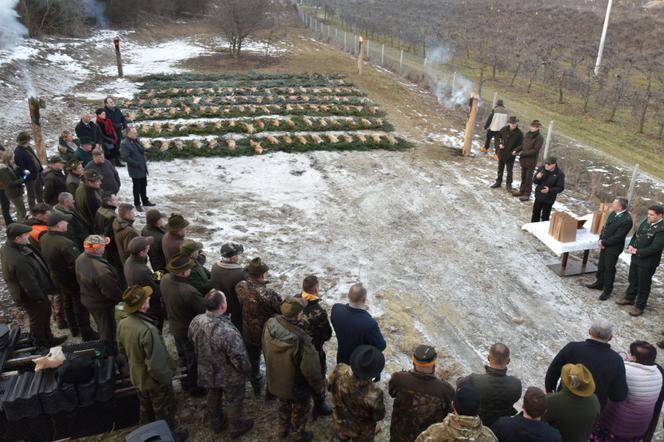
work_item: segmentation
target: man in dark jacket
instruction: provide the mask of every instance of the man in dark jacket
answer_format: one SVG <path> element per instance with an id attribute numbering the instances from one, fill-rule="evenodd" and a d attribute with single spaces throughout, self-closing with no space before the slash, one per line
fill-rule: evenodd
<path id="1" fill-rule="evenodd" d="M 197 366 L 193 344 L 188 337 L 188 329 L 193 317 L 205 312 L 204 299 L 196 289 L 185 281 L 194 266 L 193 260 L 186 255 L 179 254 L 173 257 L 166 266 L 169 273 L 162 278 L 160 285 L 163 301 L 166 308 L 170 333 L 173 335 L 180 362 L 186 373 L 186 377 L 183 383 L 183 387 L 191 396 L 200 396 L 205 392 L 197 386 Z"/>
<path id="2" fill-rule="evenodd" d="M 386 343 L 377 323 L 367 311 L 366 300 L 367 302 L 367 291 L 360 282 L 351 286 L 348 295 L 348 303 L 344 305 L 339 303 L 334 305 L 331 312 L 331 322 L 338 340 L 337 358 L 337 363 L 344 363 L 348 364 L 350 360 L 350 356 L 355 348 L 361 345 L 371 345 L 383 352 L 386 347 Z"/>
<path id="3" fill-rule="evenodd" d="M 202 254 L 203 244 L 199 242 L 189 239 L 185 239 L 180 245 L 180 253 L 188 255 L 196 263 L 188 279 L 188 283 L 196 288 L 200 292 L 202 296 L 206 295 L 213 287 L 210 277 L 211 275 L 210 271 L 204 267 L 206 260 L 206 256 Z"/>
<path id="4" fill-rule="evenodd" d="M 126 285 L 124 280 L 123 263 L 120 257 L 116 241 L 115 241 L 113 225 L 116 219 L 117 215 L 116 211 L 119 204 L 117 196 L 113 194 L 104 193 L 102 197 L 102 206 L 96 211 L 93 231 L 95 234 L 110 238 L 110 242 L 105 248 L 105 256 L 107 260 L 115 269 L 123 289 Z"/>
<path id="5" fill-rule="evenodd" d="M 54 156 L 49 161 L 49 166 L 43 173 L 44 190 L 43 192 L 44 202 L 52 206 L 56 205 L 58 202 L 58 197 L 60 193 L 67 191 L 66 182 L 66 176 L 64 172 L 64 161 L 58 156 Z"/>
<path id="6" fill-rule="evenodd" d="M 244 250 L 242 244 L 232 243 L 224 243 L 221 248 L 221 261 L 212 266 L 211 273 L 211 280 L 214 288 L 223 292 L 227 298 L 228 312 L 234 325 L 242 333 L 242 308 L 235 290 L 236 285 L 241 281 L 248 279 L 248 276 L 242 266 L 238 264 L 240 257 Z"/>
<path id="7" fill-rule="evenodd" d="M 94 146 L 92 140 L 87 138 L 83 138 L 80 145 L 74 153 L 74 159 L 80 161 L 83 165 L 87 165 L 92 159 L 92 151 Z"/>
<path id="8" fill-rule="evenodd" d="M 51 308 L 48 296 L 57 292 L 49 276 L 48 269 L 46 264 L 37 250 L 29 244 L 28 236 L 31 230 L 29 226 L 15 223 L 7 226 L 6 233 L 7 240 L 0 250 L 0 258 L 3 276 L 10 294 L 17 305 L 25 310 L 29 319 L 31 333 L 34 337 L 38 346 L 49 347 L 60 345 L 66 340 L 66 336 L 60 337 L 54 337 L 51 331 L 50 324 Z"/>
<path id="9" fill-rule="evenodd" d="M 92 120 L 92 115 L 88 113 L 82 114 L 79 123 L 75 127 L 75 133 L 82 145 L 85 139 L 89 144 L 97 147 L 101 147 L 101 145 L 97 138 L 98 138 L 98 132 L 96 124 Z"/>
<path id="10" fill-rule="evenodd" d="M 627 210 L 628 206 L 628 202 L 626 198 L 618 197 L 612 202 L 611 211 L 602 230 L 599 239 L 600 254 L 596 276 L 596 281 L 592 284 L 587 285 L 588 288 L 602 290 L 599 300 L 606 300 L 611 296 L 615 279 L 616 265 L 619 257 L 625 247 L 625 239 L 632 227 L 633 223 L 632 218 Z"/>
<path id="11" fill-rule="evenodd" d="M 102 178 L 102 182 L 101 189 L 104 191 L 116 194 L 120 191 L 121 183 L 118 172 L 112 162 L 108 160 L 104 157 L 103 149 L 99 148 L 95 148 L 92 152 L 92 161 L 85 166 L 85 170 L 96 170 Z"/>
<path id="12" fill-rule="evenodd" d="M 413 369 L 409 371 L 403 371 L 393 374 L 389 382 L 389 393 L 394 400 L 390 431 L 390 442 L 413 442 L 419 434 L 435 423 L 442 422 L 451 411 L 451 404 L 454 397 L 455 389 L 447 382 L 438 378 L 435 373 L 437 353 L 433 347 L 426 345 L 418 345 L 413 354 Z"/>
<path id="13" fill-rule="evenodd" d="M 58 197 L 58 204 L 53 207 L 53 212 L 57 212 L 72 217 L 68 224 L 67 235 L 82 251 L 84 239 L 92 233 L 85 221 L 76 208 L 73 195 L 68 192 L 62 192 Z"/>
<path id="14" fill-rule="evenodd" d="M 144 207 L 154 206 L 155 204 L 150 202 L 147 196 L 147 179 L 148 173 L 147 162 L 144 152 L 144 148 L 138 138 L 138 133 L 136 127 L 131 127 L 127 132 L 127 138 L 121 142 L 120 151 L 123 159 L 127 164 L 128 173 L 132 180 L 133 188 L 134 204 L 138 211 L 142 211 L 141 202 Z"/>
<path id="15" fill-rule="evenodd" d="M 81 252 L 81 247 L 72 241 L 67 235 L 67 227 L 73 216 L 55 211 L 49 215 L 47 222 L 48 230 L 40 239 L 41 248 L 44 259 L 48 266 L 51 278 L 62 295 L 64 315 L 70 332 L 75 337 L 81 335 L 84 341 L 99 339 L 98 335 L 91 328 L 88 310 L 82 305 L 80 289 L 76 276 L 75 269 L 76 260 Z"/>
<path id="16" fill-rule="evenodd" d="M 495 343 L 489 348 L 488 363 L 485 367 L 486 374 L 472 374 L 457 381 L 457 385 L 470 384 L 479 392 L 481 399 L 481 406 L 479 412 L 483 425 L 490 427 L 500 416 L 513 416 L 516 412 L 514 405 L 522 395 L 522 385 L 520 380 L 513 376 L 507 375 L 507 368 L 511 360 L 509 348 L 503 343 Z"/>
<path id="17" fill-rule="evenodd" d="M 122 289 L 117 272 L 113 267 L 104 257 L 105 248 L 110 242 L 110 238 L 97 235 L 89 235 L 84 242 L 84 251 L 76 260 L 75 266 L 76 276 L 81 292 L 81 301 L 94 318 L 101 339 L 105 341 L 106 346 L 112 354 L 117 354 L 116 335 L 115 306 L 122 300 Z"/>
<path id="18" fill-rule="evenodd" d="M 498 174 L 495 182 L 490 188 L 498 188 L 501 186 L 505 168 L 507 169 L 506 188 L 508 192 L 512 192 L 513 170 L 515 156 L 511 153 L 520 148 L 523 142 L 523 133 L 518 126 L 518 120 L 514 115 L 508 120 L 508 124 L 496 133 L 496 153 L 498 157 Z"/>
<path id="19" fill-rule="evenodd" d="M 551 363 L 546 373 L 545 386 L 547 393 L 556 391 L 561 374 L 562 368 L 565 364 L 583 364 L 591 373 L 595 382 L 597 396 L 603 409 L 608 399 L 617 402 L 623 401 L 627 395 L 627 386 L 624 362 L 621 356 L 610 348 L 609 342 L 612 338 L 612 326 L 608 321 L 601 319 L 593 322 L 589 330 L 590 339 L 582 342 L 572 342 L 566 345 L 556 356 Z"/>
<path id="20" fill-rule="evenodd" d="M 115 106 L 115 102 L 111 97 L 107 97 L 104 101 L 104 109 L 106 113 L 107 118 L 111 120 L 117 136 L 120 142 L 122 141 L 122 131 L 127 129 L 127 124 L 125 116 L 122 113 L 120 109 Z"/>
<path id="21" fill-rule="evenodd" d="M 31 137 L 28 132 L 20 132 L 17 138 L 17 147 L 14 152 L 14 160 L 16 165 L 23 173 L 26 177 L 25 182 L 27 193 L 27 202 L 30 209 L 38 202 L 43 202 L 43 185 L 42 174 L 43 168 L 41 162 L 33 149 L 30 145 Z"/>
<path id="22" fill-rule="evenodd" d="M 100 189 L 101 187 L 101 177 L 95 170 L 89 170 L 84 173 L 82 182 L 77 189 L 75 195 L 75 203 L 79 212 L 85 221 L 89 229 L 93 232 L 95 221 L 95 216 L 101 205 L 102 194 Z"/>
<path id="23" fill-rule="evenodd" d="M 520 197 L 520 201 L 528 201 L 532 192 L 533 175 L 538 159 L 541 147 L 543 146 L 544 140 L 540 132 L 541 124 L 537 119 L 531 122 L 530 131 L 525 134 L 523 143 L 521 147 L 516 149 L 512 152 L 514 156 L 519 155 L 519 161 L 521 169 L 521 185 L 518 191 L 513 193 L 513 196 Z"/>
<path id="24" fill-rule="evenodd" d="M 551 210 L 558 194 L 564 190 L 565 182 L 565 177 L 564 172 L 557 166 L 557 158 L 550 157 L 545 160 L 545 165 L 537 169 L 533 181 L 536 185 L 535 195 L 535 199 L 533 207 L 531 222 L 549 221 Z"/>
<path id="25" fill-rule="evenodd" d="M 8 186 L 4 182 L 4 181 L 0 175 L 0 204 L 3 218 L 6 226 L 14 222 L 11 216 L 10 209 L 10 201 L 7 195 L 6 191 Z M 0 160 L 1 160 L 4 155 L 6 151 L 5 147 L 0 143 Z M 6 168 L 6 164 L 0 161 L 0 170 L 2 168 Z M 22 180 L 20 184 L 22 187 Z"/>
<path id="26" fill-rule="evenodd" d="M 646 219 L 640 224 L 630 242 L 627 251 L 631 256 L 629 275 L 629 286 L 623 298 L 615 302 L 620 305 L 626 305 L 635 304 L 629 311 L 630 316 L 640 316 L 645 309 L 651 288 L 652 278 L 661 261 L 664 245 L 664 206 L 654 205 L 648 208 Z"/>
<path id="27" fill-rule="evenodd" d="M 152 294 L 150 298 L 150 305 L 147 314 L 154 318 L 156 325 L 160 332 L 162 331 L 164 319 L 160 287 L 156 274 L 147 266 L 147 259 L 150 249 L 154 242 L 153 237 L 147 237 L 139 236 L 132 239 L 128 244 L 127 250 L 130 254 L 124 264 L 124 273 L 127 285 L 133 285 L 146 286 L 152 288 Z"/>
<path id="28" fill-rule="evenodd" d="M 162 247 L 162 240 L 165 234 L 164 221 L 165 215 L 160 212 L 156 209 L 151 209 L 146 212 L 145 221 L 145 225 L 141 232 L 141 236 L 148 237 L 152 237 L 154 241 L 150 247 L 148 253 L 150 264 L 154 271 L 164 271 L 166 268 L 166 261 Z"/>
<path id="29" fill-rule="evenodd" d="M 563 442 L 559 431 L 540 419 L 546 413 L 547 401 L 545 393 L 540 389 L 536 387 L 529 387 L 524 395 L 523 402 L 523 412 L 513 417 L 501 417 L 490 427 L 500 442 L 517 442 L 526 441 L 549 442 Z"/>
<path id="30" fill-rule="evenodd" d="M 123 265 L 129 255 L 127 249 L 129 241 L 134 238 L 140 236 L 133 226 L 135 219 L 134 208 L 131 204 L 121 203 L 118 207 L 118 213 L 112 223 L 113 234 L 113 238 L 118 254 L 120 261 Z"/>

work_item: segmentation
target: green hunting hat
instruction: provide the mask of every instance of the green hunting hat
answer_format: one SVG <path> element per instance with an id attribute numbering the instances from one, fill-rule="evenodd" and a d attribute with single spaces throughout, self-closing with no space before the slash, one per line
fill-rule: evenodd
<path id="1" fill-rule="evenodd" d="M 66 164 L 66 169 L 69 171 L 76 169 L 78 166 L 82 164 L 83 163 L 79 160 L 71 159 L 73 160 L 69 160 Z"/>
<path id="2" fill-rule="evenodd" d="M 280 310 L 282 315 L 287 318 L 295 318 L 300 312 L 304 310 L 304 301 L 300 298 L 296 298 L 292 296 L 287 296 L 281 305 Z"/>
<path id="3" fill-rule="evenodd" d="M 83 175 L 84 179 L 88 181 L 100 181 L 102 180 L 102 176 L 95 170 L 88 169 L 87 171 L 86 169 Z"/>
<path id="4" fill-rule="evenodd" d="M 124 303 L 124 311 L 130 314 L 138 311 L 145 301 L 145 299 L 151 296 L 153 292 L 152 288 L 148 286 L 131 285 L 123 292 L 122 299 Z"/>
<path id="5" fill-rule="evenodd" d="M 179 252 L 185 254 L 190 255 L 196 251 L 199 251 L 203 249 L 203 244 L 199 242 L 189 239 L 185 239 L 180 245 Z"/>
<path id="6" fill-rule="evenodd" d="M 367 380 L 374 379 L 380 375 L 385 365 L 385 358 L 381 351 L 375 347 L 370 345 L 361 345 L 352 352 L 350 359 L 350 365 L 353 373 L 357 378 Z"/>
<path id="7" fill-rule="evenodd" d="M 171 214 L 167 221 L 166 228 L 169 231 L 176 231 L 185 228 L 190 224 L 182 215 L 178 214 Z"/>
<path id="8" fill-rule="evenodd" d="M 195 266 L 195 262 L 188 254 L 179 253 L 171 258 L 167 265 L 168 272 L 173 273 L 180 273 L 193 268 Z"/>
<path id="9" fill-rule="evenodd" d="M 32 227 L 22 224 L 16 223 L 12 223 L 7 226 L 6 231 L 6 235 L 8 239 L 12 240 L 19 236 L 32 231 Z"/>
<path id="10" fill-rule="evenodd" d="M 23 131 L 18 134 L 17 139 L 16 139 L 18 144 L 21 145 L 27 143 L 31 140 L 31 136 L 28 132 L 24 131 Z"/>
<path id="11" fill-rule="evenodd" d="M 71 221 L 72 217 L 72 215 L 66 214 L 58 211 L 54 211 L 52 212 L 51 212 L 47 219 L 47 223 L 46 223 L 48 227 L 52 227 L 58 224 L 59 222 L 64 221 Z"/>

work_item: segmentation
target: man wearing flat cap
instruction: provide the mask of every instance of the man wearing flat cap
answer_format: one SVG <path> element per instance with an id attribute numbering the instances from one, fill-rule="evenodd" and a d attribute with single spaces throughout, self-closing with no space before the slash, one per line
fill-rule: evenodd
<path id="1" fill-rule="evenodd" d="M 409 371 L 403 371 L 393 374 L 389 383 L 389 393 L 394 400 L 390 431 L 390 442 L 407 442 L 412 441 L 422 432 L 435 423 L 441 422 L 451 410 L 451 403 L 454 396 L 454 389 L 449 383 L 438 378 L 435 373 L 437 353 L 433 347 L 426 345 L 419 345 L 415 350 L 412 357 L 413 363 L 413 369 Z"/>
<path id="2" fill-rule="evenodd" d="M 52 280 L 58 289 L 62 297 L 64 314 L 68 328 L 74 337 L 81 335 L 84 341 L 94 340 L 100 338 L 91 328 L 88 310 L 82 305 L 80 289 L 76 276 L 76 261 L 81 252 L 81 248 L 68 237 L 68 223 L 72 220 L 72 216 L 55 210 L 49 216 L 47 220 L 48 231 L 40 239 L 40 244 L 43 257 L 48 266 Z"/>
<path id="3" fill-rule="evenodd" d="M 84 252 L 77 259 L 75 265 L 76 275 L 81 291 L 81 301 L 94 318 L 101 339 L 105 341 L 108 348 L 113 354 L 117 354 L 116 333 L 115 307 L 122 299 L 122 291 L 119 277 L 114 267 L 104 258 L 105 248 L 110 242 L 110 238 L 98 235 L 89 235 L 84 242 Z"/>
<path id="4" fill-rule="evenodd" d="M 234 325 L 242 332 L 242 308 L 235 290 L 236 285 L 241 281 L 248 279 L 248 276 L 245 270 L 239 263 L 240 257 L 244 250 L 243 245 L 230 242 L 222 245 L 221 250 L 221 260 L 211 267 L 211 280 L 214 288 L 223 292 L 227 296 L 228 312 Z"/>
<path id="5" fill-rule="evenodd" d="M 331 393 L 333 409 L 333 441 L 359 440 L 364 441 L 373 441 L 375 436 L 380 430 L 380 422 L 386 414 L 382 389 L 374 383 L 373 379 L 379 378 L 385 364 L 385 360 L 381 351 L 371 345 L 361 345 L 354 350 L 350 358 L 350 365 L 342 363 L 338 364 L 328 378 L 328 389 Z"/>
<path id="6" fill-rule="evenodd" d="M 166 216 L 156 209 L 151 209 L 146 212 L 145 221 L 145 225 L 141 232 L 141 236 L 146 237 L 152 237 L 154 241 L 149 250 L 148 254 L 151 267 L 155 271 L 165 271 L 167 262 L 162 247 L 162 241 L 166 232 L 164 226 L 164 220 Z"/>
<path id="7" fill-rule="evenodd" d="M 56 293 L 56 289 L 49 277 L 48 267 L 37 250 L 29 244 L 29 235 L 32 228 L 23 224 L 13 223 L 6 227 L 6 242 L 0 250 L 0 258 L 3 276 L 10 294 L 15 303 L 27 313 L 30 325 L 30 331 L 39 347 L 53 347 L 61 344 L 66 340 L 66 336 L 54 337 L 51 331 L 50 324 L 51 308 L 48 296 Z"/>
<path id="8" fill-rule="evenodd" d="M 58 156 L 54 156 L 50 158 L 48 168 L 43 173 L 44 188 L 43 193 L 44 202 L 52 206 L 58 203 L 58 194 L 67 191 L 66 180 L 66 176 L 64 170 L 65 162 Z"/>
<path id="9" fill-rule="evenodd" d="M 263 328 L 268 319 L 280 313 L 282 298 L 277 292 L 267 287 L 269 281 L 268 276 L 269 267 L 259 258 L 253 258 L 246 269 L 249 279 L 238 283 L 235 288 L 240 303 L 242 307 L 242 334 L 252 367 L 251 380 L 255 395 L 260 395 L 262 387 L 262 376 L 260 372 L 261 346 L 261 340 Z"/>
<path id="10" fill-rule="evenodd" d="M 31 208 L 38 203 L 43 202 L 43 183 L 42 174 L 43 168 L 41 162 L 34 150 L 30 145 L 31 137 L 29 133 L 24 131 L 19 133 L 17 140 L 17 146 L 14 152 L 14 159 L 15 163 L 25 176 L 25 183 L 27 194 L 28 207 Z"/>
<path id="11" fill-rule="evenodd" d="M 82 180 L 75 192 L 75 198 L 76 206 L 88 225 L 89 228 L 92 232 L 94 225 L 95 215 L 101 204 L 101 199 L 102 195 L 101 188 L 102 177 L 95 170 L 89 170 L 84 172 Z"/>
<path id="12" fill-rule="evenodd" d="M 176 255 L 180 253 L 180 244 L 185 240 L 186 230 L 190 223 L 182 215 L 173 213 L 169 217 L 166 226 L 166 232 L 162 239 L 162 248 L 166 262 L 167 263 Z"/>
<path id="13" fill-rule="evenodd" d="M 149 251 L 154 241 L 153 237 L 147 237 L 139 236 L 129 241 L 127 250 L 130 255 L 124 263 L 124 275 L 128 285 L 137 285 L 150 287 L 152 291 L 149 308 L 146 314 L 150 315 L 155 320 L 155 324 L 161 333 L 164 319 L 161 294 L 158 278 L 149 267 L 147 264 L 147 259 Z"/>
<path id="14" fill-rule="evenodd" d="M 521 147 L 518 147 L 511 153 L 515 156 L 519 155 L 519 161 L 521 169 L 521 182 L 520 189 L 512 194 L 517 197 L 522 201 L 528 201 L 532 192 L 533 175 L 544 140 L 540 132 L 541 124 L 538 120 L 533 120 L 530 125 L 530 129 L 525 135 Z"/>
<path id="15" fill-rule="evenodd" d="M 129 315 L 118 323 L 117 332 L 119 352 L 125 356 L 129 367 L 131 382 L 137 390 L 141 406 L 141 423 L 145 424 L 161 419 L 165 420 L 174 433 L 176 442 L 186 440 L 188 435 L 186 431 L 177 431 L 175 420 L 176 408 L 176 401 L 172 385 L 172 379 L 175 373 L 175 365 L 155 324 L 154 319 L 147 314 L 150 304 L 150 298 L 153 292 L 150 286 L 131 285 L 124 291 L 122 298 L 124 305 L 124 311 Z"/>
<path id="16" fill-rule="evenodd" d="M 210 271 L 205 268 L 203 264 L 206 262 L 206 257 L 201 252 L 203 248 L 203 244 L 199 242 L 189 239 L 185 239 L 180 245 L 180 253 L 187 255 L 194 261 L 195 265 L 187 281 L 188 283 L 196 288 L 202 296 L 206 295 L 213 287 L 210 278 Z"/>
<path id="17" fill-rule="evenodd" d="M 205 392 L 197 386 L 197 367 L 194 347 L 188 336 L 188 328 L 194 317 L 205 312 L 204 299 L 195 287 L 187 283 L 187 279 L 190 275 L 195 263 L 187 254 L 176 254 L 169 262 L 167 266 L 168 273 L 162 277 L 160 284 L 161 292 L 167 314 L 170 332 L 174 338 L 180 362 L 186 373 L 186 377 L 183 381 L 183 389 L 193 396 L 200 396 Z"/>
<path id="18" fill-rule="evenodd" d="M 280 308 L 281 314 L 270 318 L 263 329 L 262 344 L 266 365 L 267 391 L 279 399 L 278 422 L 278 439 L 311 442 L 314 434 L 305 430 L 312 407 L 312 394 L 324 395 L 325 381 L 321 373 L 319 358 L 310 338 L 301 326 L 304 304 L 301 299 L 289 296 L 285 299 Z"/>
<path id="19" fill-rule="evenodd" d="M 490 427 L 499 441 L 508 441 L 519 440 L 524 435 L 528 435 L 527 440 L 534 440 L 540 442 L 563 442 L 559 431 L 551 426 L 546 422 L 542 421 L 542 417 L 545 413 L 547 408 L 547 399 L 544 391 L 536 387 L 530 386 L 526 391 L 523 398 L 523 409 L 521 413 L 511 417 L 503 416 Z"/>
<path id="20" fill-rule="evenodd" d="M 536 186 L 531 222 L 548 221 L 554 204 L 558 194 L 564 190 L 565 186 L 565 174 L 558 166 L 556 157 L 549 157 L 544 160 L 544 165 L 539 167 L 536 171 L 533 181 Z"/>
<path id="21" fill-rule="evenodd" d="M 66 169 L 66 185 L 67 191 L 73 195 L 75 195 L 84 173 L 84 168 L 80 160 L 72 159 L 67 162 Z"/>

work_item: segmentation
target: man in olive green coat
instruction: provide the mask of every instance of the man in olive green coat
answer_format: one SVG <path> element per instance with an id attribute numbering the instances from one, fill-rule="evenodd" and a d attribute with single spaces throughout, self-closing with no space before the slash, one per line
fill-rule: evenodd
<path id="1" fill-rule="evenodd" d="M 540 132 L 541 124 L 538 120 L 533 120 L 530 125 L 530 130 L 525 134 L 522 146 L 515 149 L 512 153 L 515 156 L 519 155 L 519 161 L 521 169 L 521 181 L 520 190 L 513 192 L 513 196 L 520 197 L 520 201 L 528 201 L 532 192 L 532 187 L 534 171 L 537 163 L 541 147 L 543 146 L 544 140 Z"/>
<path id="2" fill-rule="evenodd" d="M 82 249 L 84 240 L 91 232 L 85 221 L 76 208 L 73 195 L 68 192 L 62 192 L 58 197 L 58 203 L 53 208 L 53 212 L 71 216 L 72 218 L 68 225 L 67 235 L 78 247 Z"/>
<path id="3" fill-rule="evenodd" d="M 194 261 L 195 265 L 187 281 L 191 285 L 195 287 L 202 295 L 206 295 L 213 287 L 210 279 L 211 273 L 204 266 L 207 258 L 201 252 L 203 248 L 203 244 L 199 242 L 189 239 L 185 239 L 180 245 L 180 253 L 187 255 Z"/>
<path id="4" fill-rule="evenodd" d="M 131 382 L 136 387 L 141 405 L 141 421 L 146 424 L 159 419 L 164 419 L 175 433 L 175 441 L 185 441 L 189 434 L 185 431 L 177 431 L 175 422 L 176 402 L 172 385 L 172 379 L 175 373 L 175 366 L 162 338 L 151 317 L 146 314 L 149 307 L 149 299 L 152 292 L 152 288 L 133 285 L 125 290 L 122 297 L 124 304 L 124 311 L 129 315 L 120 321 L 117 327 L 118 351 L 126 357 L 129 367 Z"/>
<path id="5" fill-rule="evenodd" d="M 129 255 L 127 248 L 129 241 L 139 235 L 133 225 L 135 219 L 134 208 L 135 207 L 130 204 L 123 203 L 118 205 L 118 212 L 116 218 L 112 221 L 113 237 L 121 264 L 123 265 Z"/>
<path id="6" fill-rule="evenodd" d="M 502 183 L 504 171 L 507 168 L 506 185 L 506 191 L 512 192 L 513 172 L 513 168 L 515 160 L 513 152 L 521 148 L 523 141 L 523 133 L 518 126 L 518 120 L 516 116 L 512 116 L 508 121 L 508 124 L 499 131 L 496 136 L 496 153 L 498 157 L 498 171 L 496 180 L 490 188 L 499 188 Z"/>
<path id="7" fill-rule="evenodd" d="M 93 230 L 95 218 L 95 214 L 101 205 L 101 199 L 102 195 L 101 188 L 102 177 L 99 173 L 93 170 L 89 170 L 84 172 L 82 180 L 75 192 L 75 202 L 79 212 L 87 224 L 90 230 Z"/>

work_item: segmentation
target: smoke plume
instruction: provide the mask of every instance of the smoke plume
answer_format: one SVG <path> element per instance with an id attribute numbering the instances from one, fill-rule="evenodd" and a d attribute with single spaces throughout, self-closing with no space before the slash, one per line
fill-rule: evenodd
<path id="1" fill-rule="evenodd" d="M 106 8 L 104 4 L 99 0 L 84 0 L 84 12 L 87 17 L 95 19 L 96 25 L 104 29 L 109 27 L 108 19 L 106 17 L 105 12 Z"/>
<path id="2" fill-rule="evenodd" d="M 425 65 L 434 67 L 446 64 L 451 61 L 454 55 L 454 48 L 448 44 L 437 39 L 428 38 L 426 41 L 426 46 Z"/>
<path id="3" fill-rule="evenodd" d="M 24 37 L 28 34 L 27 28 L 19 22 L 17 13 L 15 8 L 19 0 L 0 0 L 0 49 L 11 49 Z"/>

